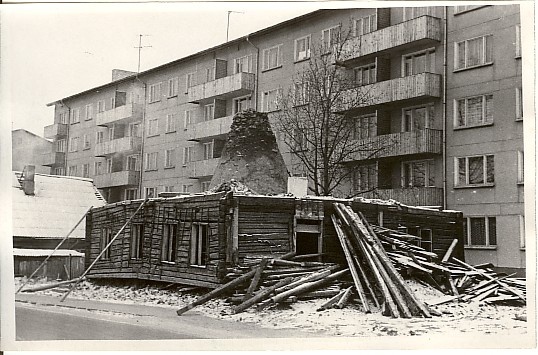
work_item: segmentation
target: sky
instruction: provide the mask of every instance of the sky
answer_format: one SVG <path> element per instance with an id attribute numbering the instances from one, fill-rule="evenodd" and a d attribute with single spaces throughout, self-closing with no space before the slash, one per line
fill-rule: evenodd
<path id="1" fill-rule="evenodd" d="M 152 46 L 141 50 L 141 71 L 157 66 L 222 43 L 226 41 L 227 11 L 243 12 L 230 14 L 229 39 L 233 39 L 322 7 L 338 6 L 338 3 L 256 3 L 220 2 L 208 4 L 149 3 L 143 4 L 33 4 L 2 5 L 0 13 L 1 39 L 0 71 L 2 84 L 1 98 L 4 106 L 2 119 L 10 120 L 12 129 L 22 128 L 42 136 L 44 127 L 53 123 L 54 109 L 46 104 L 82 91 L 110 82 L 112 68 L 137 71 L 139 34 L 143 34 L 142 46 Z"/>

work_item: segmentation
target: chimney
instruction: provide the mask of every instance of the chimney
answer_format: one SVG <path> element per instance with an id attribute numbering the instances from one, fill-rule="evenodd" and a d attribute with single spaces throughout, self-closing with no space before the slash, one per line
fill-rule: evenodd
<path id="1" fill-rule="evenodd" d="M 34 183 L 35 167 L 34 165 L 27 165 L 26 167 L 25 165 L 22 175 L 22 186 L 23 190 L 26 195 L 34 195 L 35 181 Z"/>
<path id="2" fill-rule="evenodd" d="M 137 74 L 134 72 L 118 69 L 113 69 L 112 72 L 112 82 Z"/>

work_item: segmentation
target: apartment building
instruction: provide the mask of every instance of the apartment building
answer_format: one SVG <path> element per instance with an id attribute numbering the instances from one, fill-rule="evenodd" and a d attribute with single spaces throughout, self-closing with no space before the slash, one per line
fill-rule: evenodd
<path id="1" fill-rule="evenodd" d="M 30 165 L 34 165 L 36 173 L 50 174 L 51 169 L 49 164 L 55 159 L 55 153 L 52 152 L 52 142 L 23 129 L 17 129 L 12 131 L 12 171 L 23 171 L 25 166 Z"/>
<path id="2" fill-rule="evenodd" d="M 343 118 L 356 120 L 355 136 L 374 145 L 389 141 L 390 145 L 373 156 L 358 156 L 345 164 L 354 171 L 353 178 L 343 185 L 342 191 L 361 193 L 366 197 L 391 198 L 411 205 L 436 206 L 463 211 L 467 218 L 466 256 L 470 262 L 491 262 L 500 267 L 524 268 L 524 239 L 513 234 L 523 235 L 523 158 L 519 9 L 518 5 L 471 6 L 318 10 L 135 75 L 124 71 L 111 82 L 51 103 L 56 107 L 54 125 L 46 127 L 47 138 L 54 138 L 55 151 L 63 154 L 53 167 L 54 173 L 91 177 L 109 202 L 155 195 L 164 191 L 198 192 L 207 190 L 216 167 L 234 114 L 248 107 L 268 113 L 271 119 L 278 109 L 279 97 L 293 86 L 292 78 L 305 67 L 319 44 L 331 45 L 341 37 L 334 34 L 349 31 L 352 35 L 341 58 L 334 58 L 334 65 L 357 81 L 350 93 L 367 92 L 372 99 L 358 106 L 344 108 Z M 301 175 L 301 169 L 297 168 L 277 131 L 280 147 L 291 175 Z M 428 230 L 412 230 L 423 237 L 428 238 Z"/>

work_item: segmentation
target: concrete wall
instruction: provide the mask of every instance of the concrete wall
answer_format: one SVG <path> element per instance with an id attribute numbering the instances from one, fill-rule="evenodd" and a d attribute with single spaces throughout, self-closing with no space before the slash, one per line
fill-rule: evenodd
<path id="1" fill-rule="evenodd" d="M 26 165 L 34 165 L 36 173 L 50 174 L 51 168 L 47 166 L 43 166 L 44 160 L 43 155 L 52 152 L 53 143 L 45 139 L 25 130 L 20 129 L 12 131 L 12 171 L 22 171 Z"/>

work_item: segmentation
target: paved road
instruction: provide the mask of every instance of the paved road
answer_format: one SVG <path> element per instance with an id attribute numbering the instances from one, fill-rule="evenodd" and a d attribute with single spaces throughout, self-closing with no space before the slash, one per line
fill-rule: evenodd
<path id="1" fill-rule="evenodd" d="M 218 319 L 205 316 L 193 310 L 186 313 L 180 317 L 176 315 L 175 309 L 169 308 L 73 299 L 68 299 L 60 304 L 58 297 L 30 294 L 17 294 L 15 308 L 16 326 L 16 340 L 126 340 L 141 339 L 145 340 L 154 339 L 225 339 L 248 338 L 291 338 L 318 337 L 323 335 L 303 332 L 296 330 L 265 329 L 253 324 L 236 322 Z"/>

